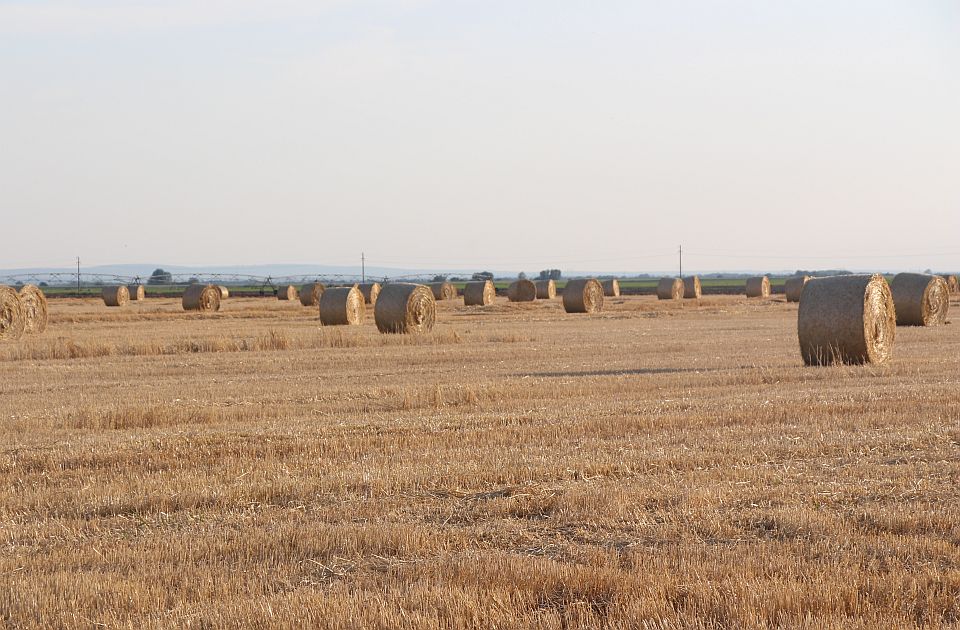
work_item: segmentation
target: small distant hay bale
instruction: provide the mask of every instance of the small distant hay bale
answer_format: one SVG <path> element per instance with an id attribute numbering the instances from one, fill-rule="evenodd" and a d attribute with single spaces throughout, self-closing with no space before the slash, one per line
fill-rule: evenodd
<path id="1" fill-rule="evenodd" d="M 798 335 L 802 357 L 806 365 L 884 363 L 892 356 L 896 327 L 896 312 L 890 287 L 884 277 L 878 274 L 837 276 L 810 279 L 804 288 L 798 315 Z"/>
<path id="2" fill-rule="evenodd" d="M 557 293 L 556 284 L 553 279 L 548 279 L 546 280 L 539 280 L 535 282 L 536 292 L 536 299 L 554 299 Z"/>
<path id="3" fill-rule="evenodd" d="M 23 336 L 27 324 L 22 301 L 17 291 L 7 285 L 0 285 L 0 340 L 14 340 L 19 339 Z"/>
<path id="4" fill-rule="evenodd" d="M 749 278 L 746 282 L 745 289 L 746 296 L 749 298 L 754 298 L 759 297 L 766 298 L 771 295 L 771 287 L 769 279 L 767 276 Z"/>
<path id="5" fill-rule="evenodd" d="M 296 287 L 292 285 L 283 285 L 278 287 L 277 296 L 278 300 L 287 301 L 294 301 L 298 299 L 298 292 Z"/>
<path id="6" fill-rule="evenodd" d="M 366 304 L 375 305 L 379 294 L 381 290 L 381 285 L 378 283 L 366 283 L 358 285 L 363 296 Z"/>
<path id="7" fill-rule="evenodd" d="M 683 295 L 684 299 L 700 299 L 702 294 L 702 287 L 701 282 L 698 276 L 689 276 L 683 279 L 683 284 L 684 288 Z"/>
<path id="8" fill-rule="evenodd" d="M 618 297 L 621 295 L 619 281 L 616 279 L 607 279 L 602 282 L 602 286 L 605 297 Z"/>
<path id="9" fill-rule="evenodd" d="M 468 282 L 465 286 L 463 293 L 464 299 L 465 306 L 484 306 L 492 304 L 495 300 L 496 292 L 495 286 L 493 282 L 489 280 L 484 281 Z"/>
<path id="10" fill-rule="evenodd" d="M 225 299 L 229 298 L 230 294 L 229 289 L 225 286 L 221 285 L 217 285 L 218 290 L 220 291 L 221 299 Z"/>
<path id="11" fill-rule="evenodd" d="M 107 307 L 121 307 L 126 305 L 130 299 L 129 291 L 126 285 L 121 285 L 117 286 L 104 287 L 102 290 L 102 298 Z"/>
<path id="12" fill-rule="evenodd" d="M 890 284 L 896 311 L 896 324 L 904 326 L 935 326 L 945 323 L 949 309 L 949 286 L 944 278 L 928 274 L 900 273 L 895 276 Z"/>
<path id="13" fill-rule="evenodd" d="M 128 293 L 130 301 L 141 301 L 145 299 L 145 287 L 141 284 L 134 284 L 130 285 L 127 285 Z"/>
<path id="14" fill-rule="evenodd" d="M 509 302 L 525 302 L 534 301 L 537 297 L 537 289 L 535 284 L 531 281 L 527 279 L 519 279 L 509 285 L 507 293 Z"/>
<path id="15" fill-rule="evenodd" d="M 449 300 L 457 298 L 457 289 L 452 283 L 445 281 L 441 282 L 435 282 L 428 285 L 433 293 L 435 300 Z"/>
<path id="16" fill-rule="evenodd" d="M 362 324 L 365 314 L 365 300 L 357 284 L 349 287 L 335 287 L 324 290 L 319 298 L 319 314 L 321 323 L 326 326 L 343 325 L 357 325 Z"/>
<path id="17" fill-rule="evenodd" d="M 679 278 L 675 278 L 665 277 L 660 280 L 657 287 L 657 297 L 661 300 L 679 300 L 683 298 L 684 292 L 684 282 Z"/>
<path id="18" fill-rule="evenodd" d="M 323 283 L 315 282 L 303 285 L 299 291 L 299 300 L 303 306 L 318 306 L 322 295 L 326 289 L 325 285 Z M 281 297 L 280 299 L 290 299 Z"/>
<path id="19" fill-rule="evenodd" d="M 219 310 L 221 305 L 221 293 L 218 286 L 210 284 L 206 285 L 196 283 L 187 287 L 182 297 L 182 306 L 185 311 L 215 312 Z"/>
<path id="20" fill-rule="evenodd" d="M 789 277 L 785 282 L 785 293 L 787 302 L 801 302 L 801 295 L 805 286 L 812 277 L 805 275 Z"/>
<path id="21" fill-rule="evenodd" d="M 943 277 L 947 283 L 950 293 L 953 294 L 960 293 L 960 280 L 957 275 L 948 274 L 943 276 Z"/>
<path id="22" fill-rule="evenodd" d="M 19 296 L 22 304 L 25 321 L 25 325 L 24 332 L 28 334 L 39 334 L 46 330 L 48 323 L 48 306 L 46 297 L 40 288 L 31 284 L 27 284 L 22 287 L 19 292 Z"/>
<path id="23" fill-rule="evenodd" d="M 568 313 L 595 313 L 602 311 L 604 300 L 604 287 L 597 279 L 575 279 L 567 282 L 562 295 L 564 310 Z"/>
<path id="24" fill-rule="evenodd" d="M 383 286 L 375 304 L 375 320 L 378 330 L 382 333 L 393 333 L 408 334 L 429 332 L 433 328 L 436 318 L 436 303 L 431 289 L 424 285 L 397 283 Z"/>

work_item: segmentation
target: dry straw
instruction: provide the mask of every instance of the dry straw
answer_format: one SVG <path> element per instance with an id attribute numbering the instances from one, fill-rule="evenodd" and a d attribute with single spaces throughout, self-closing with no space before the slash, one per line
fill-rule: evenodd
<path id="1" fill-rule="evenodd" d="M 683 279 L 684 292 L 683 297 L 687 299 L 699 299 L 702 294 L 702 289 L 701 282 L 698 276 L 689 276 Z"/>
<path id="2" fill-rule="evenodd" d="M 464 299 L 465 306 L 484 306 L 492 304 L 495 300 L 496 292 L 494 283 L 488 279 L 484 281 L 468 282 L 465 286 L 463 293 Z"/>
<path id="3" fill-rule="evenodd" d="M 31 284 L 26 284 L 20 289 L 19 294 L 23 309 L 25 320 L 25 328 L 24 332 L 30 334 L 39 334 L 46 330 L 48 323 L 48 309 L 47 300 L 42 290 L 36 286 Z"/>
<path id="4" fill-rule="evenodd" d="M 805 286 L 811 278 L 806 275 L 789 277 L 785 282 L 785 293 L 787 302 L 801 302 L 801 295 Z"/>
<path id="5" fill-rule="evenodd" d="M 107 307 L 119 307 L 124 306 L 130 301 L 129 289 L 125 285 L 105 287 L 102 290 L 102 298 Z"/>
<path id="6" fill-rule="evenodd" d="M 145 287 L 141 284 L 133 284 L 127 286 L 129 298 L 132 301 L 140 301 L 145 299 Z"/>
<path id="7" fill-rule="evenodd" d="M 299 291 L 299 300 L 303 306 L 318 306 L 320 302 L 321 296 L 324 292 L 326 288 L 324 284 L 317 282 L 304 284 Z"/>
<path id="8" fill-rule="evenodd" d="M 535 282 L 536 292 L 536 299 L 554 299 L 557 293 L 556 284 L 553 279 L 548 279 L 546 280 L 539 280 Z"/>
<path id="9" fill-rule="evenodd" d="M 221 300 L 221 293 L 218 286 L 212 284 L 204 285 L 197 283 L 189 286 L 185 291 L 182 297 L 182 305 L 183 309 L 189 311 L 214 312 L 220 310 Z"/>
<path id="10" fill-rule="evenodd" d="M 278 287 L 277 296 L 279 300 L 288 301 L 293 301 L 298 299 L 298 292 L 296 287 L 292 285 L 284 285 Z"/>
<path id="11" fill-rule="evenodd" d="M 508 300 L 511 302 L 523 302 L 534 301 L 537 297 L 537 290 L 536 286 L 532 281 L 525 279 L 519 279 L 508 286 Z"/>
<path id="12" fill-rule="evenodd" d="M 939 276 L 911 273 L 900 273 L 895 276 L 890 284 L 896 311 L 896 321 L 898 325 L 911 326 L 935 326 L 945 323 L 949 309 L 949 287 L 946 280 Z"/>
<path id="13" fill-rule="evenodd" d="M 375 320 L 378 330 L 383 333 L 400 333 L 404 334 L 428 332 L 432 329 L 436 318 L 436 305 L 433 293 L 428 286 L 414 284 L 398 283 L 385 285 L 380 292 L 375 307 Z"/>
<path id="14" fill-rule="evenodd" d="M 605 296 L 610 297 L 618 297 L 621 295 L 619 281 L 616 279 L 607 279 L 602 282 L 602 286 L 603 290 Z"/>
<path id="15" fill-rule="evenodd" d="M 366 304 L 375 305 L 379 294 L 381 290 L 381 285 L 378 283 L 366 283 L 358 285 L 363 296 Z"/>
<path id="16" fill-rule="evenodd" d="M 220 292 L 221 299 L 225 299 L 229 298 L 230 294 L 229 289 L 225 286 L 221 285 L 217 285 L 217 287 Z"/>
<path id="17" fill-rule="evenodd" d="M 21 338 L 26 328 L 26 319 L 22 301 L 17 291 L 8 286 L 0 285 L 0 340 L 15 340 Z"/>
<path id="18" fill-rule="evenodd" d="M 321 323 L 328 326 L 335 325 L 358 325 L 362 323 L 365 315 L 365 300 L 357 284 L 350 287 L 336 287 L 327 289 L 319 296 L 319 315 Z"/>
<path id="19" fill-rule="evenodd" d="M 568 313 L 595 313 L 602 311 L 604 300 L 604 291 L 603 286 L 597 279 L 576 279 L 568 281 L 564 288 L 562 296 L 564 309 Z"/>
<path id="20" fill-rule="evenodd" d="M 769 278 L 765 276 L 749 278 L 746 282 L 745 288 L 746 296 L 749 298 L 761 297 L 765 298 L 771 296 L 771 288 Z"/>
<path id="21" fill-rule="evenodd" d="M 457 298 L 457 289 L 452 283 L 445 281 L 441 282 L 435 282 L 428 285 L 433 293 L 435 300 L 449 300 Z"/>
<path id="22" fill-rule="evenodd" d="M 955 275 L 949 274 L 943 276 L 947 283 L 950 293 L 955 294 L 960 292 L 960 279 Z"/>
<path id="23" fill-rule="evenodd" d="M 657 287 L 657 297 L 661 300 L 679 300 L 683 298 L 684 292 L 684 282 L 679 278 L 673 278 L 665 277 L 660 280 Z"/>
<path id="24" fill-rule="evenodd" d="M 883 363 L 891 357 L 895 338 L 896 316 L 891 289 L 882 275 L 850 275 L 811 279 L 804 288 L 798 315 L 798 337 L 804 362 L 808 365 Z"/>

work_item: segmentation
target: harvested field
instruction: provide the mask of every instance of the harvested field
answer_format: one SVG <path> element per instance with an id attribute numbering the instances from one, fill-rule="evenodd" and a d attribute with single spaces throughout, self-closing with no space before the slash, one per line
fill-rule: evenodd
<path id="1" fill-rule="evenodd" d="M 883 366 L 803 367 L 797 337 L 797 306 L 783 300 L 705 295 L 698 303 L 628 296 L 606 300 L 603 312 L 587 317 L 565 314 L 558 300 L 465 307 L 456 301 L 438 302 L 436 327 L 422 335 L 381 335 L 368 307 L 363 326 L 322 328 L 313 309 L 294 309 L 275 299 L 235 298 L 203 318 L 183 311 L 179 299 L 156 298 L 110 310 L 98 299 L 50 299 L 48 331 L 0 345 L 0 619 L 11 627 L 295 627 L 471 628 L 500 627 L 587 628 L 862 628 L 953 627 L 960 621 L 960 331 L 956 325 L 897 330 L 895 357 Z"/>

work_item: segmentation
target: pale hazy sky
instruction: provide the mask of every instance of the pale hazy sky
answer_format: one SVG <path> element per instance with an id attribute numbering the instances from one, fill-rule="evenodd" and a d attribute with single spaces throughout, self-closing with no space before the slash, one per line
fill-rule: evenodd
<path id="1" fill-rule="evenodd" d="M 276 263 L 353 264 L 364 250 L 371 265 L 430 268 L 668 270 L 682 242 L 687 269 L 926 268 L 960 270 L 960 4 L 956 0 L 550 1 L 492 0 L 266 0 L 49 2 L 0 0 L 0 220 L 4 236 L 0 267 L 68 266 L 77 254 L 88 264 L 150 262 L 193 265 Z"/>

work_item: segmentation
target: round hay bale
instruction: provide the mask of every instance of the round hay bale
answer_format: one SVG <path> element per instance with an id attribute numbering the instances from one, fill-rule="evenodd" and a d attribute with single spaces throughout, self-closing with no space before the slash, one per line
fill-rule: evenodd
<path id="1" fill-rule="evenodd" d="M 508 300 L 511 302 L 525 302 L 534 301 L 537 297 L 537 290 L 536 286 L 532 281 L 525 279 L 519 279 L 508 286 Z"/>
<path id="2" fill-rule="evenodd" d="M 0 285 L 0 340 L 15 340 L 22 337 L 27 324 L 22 301 L 17 291 L 8 286 Z"/>
<path id="3" fill-rule="evenodd" d="M 618 297 L 621 295 L 619 281 L 616 279 L 607 279 L 602 282 L 602 286 L 603 290 L 605 296 L 610 297 Z"/>
<path id="4" fill-rule="evenodd" d="M 802 357 L 806 365 L 884 363 L 892 356 L 896 327 L 896 315 L 891 289 L 882 275 L 849 275 L 810 279 L 804 288 L 798 315 L 798 335 Z"/>
<path id="5" fill-rule="evenodd" d="M 299 300 L 303 306 L 318 306 L 320 302 L 321 296 L 324 292 L 326 288 L 324 284 L 317 282 L 303 285 L 299 291 Z M 290 299 L 288 298 L 279 298 L 282 299 Z"/>
<path id="6" fill-rule="evenodd" d="M 102 298 L 107 307 L 121 307 L 126 305 L 130 299 L 128 287 L 124 285 L 105 287 L 102 290 Z"/>
<path id="7" fill-rule="evenodd" d="M 140 301 L 145 299 L 145 287 L 141 284 L 135 284 L 131 285 L 127 285 L 128 293 L 130 301 Z"/>
<path id="8" fill-rule="evenodd" d="M 949 287 L 946 280 L 939 276 L 911 273 L 900 273 L 895 276 L 890 284 L 896 311 L 896 324 L 906 326 L 935 326 L 945 323 L 949 309 Z"/>
<path id="9" fill-rule="evenodd" d="M 217 287 L 220 292 L 221 299 L 225 299 L 229 298 L 230 294 L 229 289 L 225 286 L 221 285 L 217 285 Z"/>
<path id="10" fill-rule="evenodd" d="M 457 289 L 452 283 L 445 281 L 441 282 L 435 282 L 428 285 L 433 293 L 435 300 L 445 300 L 456 299 L 457 295 Z"/>
<path id="11" fill-rule="evenodd" d="M 683 279 L 683 287 L 684 285 L 683 297 L 687 299 L 700 299 L 702 294 L 702 289 L 701 282 L 698 276 L 689 276 Z"/>
<path id="12" fill-rule="evenodd" d="M 535 282 L 536 292 L 536 299 L 554 299 L 557 293 L 556 284 L 553 279 L 548 279 L 546 280 L 539 280 Z"/>
<path id="13" fill-rule="evenodd" d="M 745 289 L 746 296 L 749 298 L 761 297 L 766 298 L 771 295 L 771 290 L 769 278 L 765 276 L 749 278 L 746 282 Z"/>
<path id="14" fill-rule="evenodd" d="M 196 283 L 187 287 L 182 297 L 182 305 L 183 309 L 188 311 L 215 312 L 220 309 L 221 301 L 221 293 L 218 286 L 210 284 L 206 285 Z"/>
<path id="15" fill-rule="evenodd" d="M 575 279 L 567 282 L 562 295 L 564 310 L 568 313 L 595 313 L 602 311 L 604 300 L 604 287 L 597 279 Z"/>
<path id="16" fill-rule="evenodd" d="M 287 301 L 294 301 L 298 299 L 298 292 L 296 287 L 292 285 L 283 285 L 278 287 L 277 294 L 278 300 Z"/>
<path id="17" fill-rule="evenodd" d="M 805 275 L 788 278 L 785 282 L 785 293 L 787 302 L 800 302 L 802 293 L 805 286 L 812 277 Z"/>
<path id="18" fill-rule="evenodd" d="M 433 293 L 428 286 L 414 284 L 398 283 L 385 285 L 378 296 L 375 308 L 375 320 L 378 330 L 382 333 L 399 333 L 403 334 L 429 332 L 435 323 L 436 315 L 436 305 Z"/>
<path id="19" fill-rule="evenodd" d="M 25 321 L 25 327 L 24 332 L 30 334 L 39 334 L 46 330 L 48 323 L 48 309 L 47 300 L 42 290 L 36 286 L 31 284 L 27 284 L 22 287 L 19 292 L 19 296 L 22 304 Z"/>
<path id="20" fill-rule="evenodd" d="M 366 304 L 375 305 L 379 294 L 381 290 L 381 285 L 378 283 L 366 283 L 358 285 L 363 296 Z"/>
<path id="21" fill-rule="evenodd" d="M 467 282 L 463 291 L 464 301 L 465 306 L 485 306 L 491 304 L 495 301 L 496 292 L 494 283 L 489 280 L 484 281 Z"/>
<path id="22" fill-rule="evenodd" d="M 950 293 L 953 294 L 960 293 L 960 279 L 955 275 L 950 274 L 942 276 L 947 283 Z"/>
<path id="23" fill-rule="evenodd" d="M 679 278 L 671 278 L 667 277 L 660 280 L 657 287 L 657 297 L 661 300 L 679 300 L 683 298 L 684 292 L 684 282 Z"/>
<path id="24" fill-rule="evenodd" d="M 365 300 L 357 284 L 350 287 L 336 287 L 324 290 L 319 298 L 319 314 L 321 323 L 326 326 L 335 325 L 358 325 L 362 323 L 365 315 Z"/>

